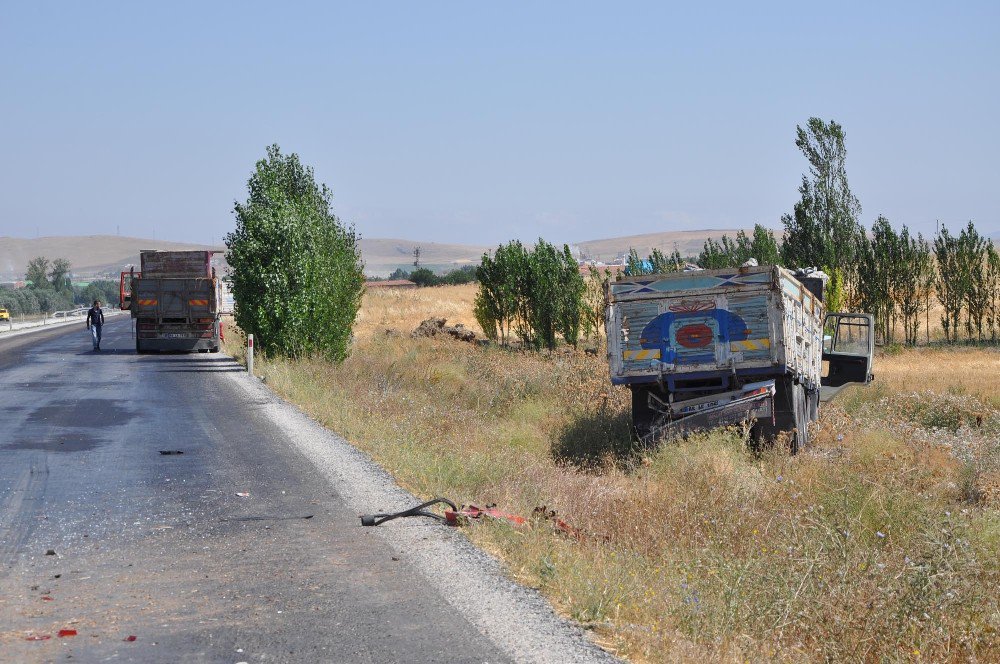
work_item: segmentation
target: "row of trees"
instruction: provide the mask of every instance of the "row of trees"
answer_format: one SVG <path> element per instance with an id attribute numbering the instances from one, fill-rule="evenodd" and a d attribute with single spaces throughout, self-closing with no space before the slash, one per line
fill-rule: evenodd
<path id="1" fill-rule="evenodd" d="M 502 245 L 492 254 L 483 254 L 478 271 L 479 289 L 475 301 L 474 310 L 477 321 L 489 339 L 506 345 L 515 334 L 527 347 L 555 349 L 558 337 L 575 346 L 578 341 L 582 318 L 585 283 L 577 263 L 566 244 L 561 250 L 540 238 L 535 246 L 529 249 L 518 240 Z"/>
<path id="2" fill-rule="evenodd" d="M 412 272 L 398 268 L 388 276 L 388 280 L 409 280 L 422 287 L 445 285 L 459 285 L 477 282 L 477 265 L 468 265 L 439 275 L 429 268 L 417 266 Z"/>
<path id="3" fill-rule="evenodd" d="M 43 257 L 35 257 L 28 263 L 25 276 L 26 286 L 14 289 L 0 288 L 0 308 L 6 308 L 12 316 L 35 315 L 74 308 L 74 306 L 89 304 L 95 299 L 104 302 L 116 302 L 118 298 L 118 285 L 111 281 L 95 281 L 83 286 L 73 286 L 71 279 L 71 265 L 67 260 L 60 258 L 53 260 Z"/>
<path id="4" fill-rule="evenodd" d="M 724 234 L 718 243 L 712 238 L 708 239 L 696 261 L 698 266 L 707 269 L 738 267 L 750 259 L 754 259 L 761 265 L 779 263 L 779 246 L 772 230 L 756 223 L 752 235 L 748 236 L 743 230 L 738 231 L 734 241 Z"/>
<path id="5" fill-rule="evenodd" d="M 946 228 L 942 228 L 934 238 L 933 251 L 937 268 L 935 283 L 936 292 L 944 310 L 941 320 L 946 339 L 951 341 L 958 340 L 960 324 L 964 322 L 966 338 L 983 341 L 987 338 L 995 342 L 1000 334 L 1000 255 L 992 241 L 980 236 L 971 221 L 957 236 L 951 234 Z"/>
<path id="6" fill-rule="evenodd" d="M 941 227 L 931 241 L 919 234 L 913 235 L 905 225 L 897 232 L 885 217 L 879 216 L 868 231 L 860 224 L 861 205 L 850 189 L 846 172 L 846 135 L 840 124 L 811 117 L 804 127 L 797 127 L 796 144 L 809 164 L 798 188 L 799 196 L 792 213 L 783 216 L 784 235 L 780 248 L 769 230 L 756 226 L 752 238 L 738 235 L 735 242 L 724 236 L 720 242 L 709 239 L 697 261 L 702 268 L 736 267 L 752 256 L 762 264 L 777 263 L 791 268 L 820 267 L 831 277 L 826 299 L 829 310 L 854 309 L 874 314 L 877 336 L 884 341 L 917 344 L 922 326 L 925 339 L 930 341 L 931 311 L 937 302 L 942 308 L 941 325 L 946 341 L 957 341 L 964 330 L 965 339 L 981 341 L 1000 337 L 1000 257 L 992 242 L 980 235 L 971 221 L 957 236 Z"/>

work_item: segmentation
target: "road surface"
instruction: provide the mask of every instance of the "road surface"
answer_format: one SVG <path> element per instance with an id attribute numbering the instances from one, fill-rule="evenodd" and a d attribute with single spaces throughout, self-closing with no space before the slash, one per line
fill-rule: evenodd
<path id="1" fill-rule="evenodd" d="M 387 481 L 346 445 L 275 398 L 222 354 L 136 355 L 128 320 L 107 324 L 101 353 L 94 353 L 83 325 L 0 342 L 0 661 L 272 662 L 277 661 L 394 662 L 435 661 L 473 662 L 593 660 L 606 657 L 570 627 L 543 613 L 538 598 L 514 588 L 458 535 L 434 524 L 410 519 L 394 528 L 361 528 L 358 505 L 370 499 L 373 512 L 385 507 L 384 489 L 353 486 Z M 491 629 L 491 614 L 498 612 L 504 629 Z M 516 613 L 521 605 L 534 608 L 523 619 Z M 77 631 L 75 636 L 58 637 L 63 629 Z M 454 554 L 456 567 L 441 563 Z M 451 568 L 461 579 L 448 582 Z"/>

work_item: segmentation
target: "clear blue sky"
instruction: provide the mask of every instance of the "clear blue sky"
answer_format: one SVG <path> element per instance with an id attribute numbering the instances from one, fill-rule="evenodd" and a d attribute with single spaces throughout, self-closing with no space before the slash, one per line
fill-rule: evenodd
<path id="1" fill-rule="evenodd" d="M 399 2 L 279 3 L 3 2 L 0 8 L 0 235 L 120 234 L 205 242 L 219 239 L 233 226 L 232 203 L 245 195 L 246 179 L 268 143 L 299 154 L 335 192 L 334 211 L 366 236 L 492 244 L 515 237 L 569 241 L 662 230 L 766 224 L 778 228 L 781 213 L 791 210 L 805 162 L 794 147 L 794 127 L 813 115 L 841 122 L 848 133 L 848 173 L 868 225 L 879 213 L 926 233 L 938 219 L 954 227 L 972 218 L 984 231 L 1000 231 L 1000 2 L 708 4 L 546 2 L 542 3 Z"/>

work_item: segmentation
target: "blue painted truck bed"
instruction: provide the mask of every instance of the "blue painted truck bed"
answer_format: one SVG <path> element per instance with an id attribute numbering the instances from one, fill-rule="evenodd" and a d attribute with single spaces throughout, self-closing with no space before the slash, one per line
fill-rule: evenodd
<path id="1" fill-rule="evenodd" d="M 824 305 L 788 271 L 775 265 L 745 268 L 695 271 L 631 277 L 608 284 L 606 322 L 611 380 L 617 384 L 662 382 L 730 375 L 749 376 L 792 374 L 809 387 L 820 384 Z"/>

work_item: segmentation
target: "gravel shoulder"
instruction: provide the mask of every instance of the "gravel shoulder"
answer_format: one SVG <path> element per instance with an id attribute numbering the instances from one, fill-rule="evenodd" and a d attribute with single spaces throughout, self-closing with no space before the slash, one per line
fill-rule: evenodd
<path id="1" fill-rule="evenodd" d="M 475 546 L 459 531 L 417 518 L 397 520 L 373 530 L 404 558 L 460 614 L 516 662 L 614 662 L 619 660 L 592 643 L 583 629 L 556 615 L 551 606 L 537 591 L 519 585 L 506 575 L 497 560 Z M 359 514 L 396 511 L 410 507 L 421 501 L 396 484 L 392 476 L 343 438 L 325 428 L 273 393 L 265 385 L 243 373 L 228 373 L 223 376 L 256 403 L 266 416 L 286 431 L 296 447 L 331 483 L 345 502 Z"/>

